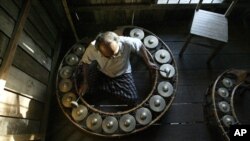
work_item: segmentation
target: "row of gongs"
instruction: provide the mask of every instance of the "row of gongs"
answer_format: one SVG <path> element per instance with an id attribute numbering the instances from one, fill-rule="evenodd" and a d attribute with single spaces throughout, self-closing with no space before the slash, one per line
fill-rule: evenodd
<path id="1" fill-rule="evenodd" d="M 171 65 L 172 59 L 171 55 L 167 49 L 160 49 L 156 51 L 154 55 L 155 60 L 160 64 L 162 64 L 159 70 L 162 77 L 167 78 L 172 78 L 175 74 L 175 68 Z M 151 50 L 156 49 L 157 45 L 158 47 L 159 41 L 157 37 L 153 35 L 149 35 L 144 38 L 144 34 L 145 35 L 143 30 L 139 28 L 135 28 L 131 30 L 129 34 L 132 37 L 137 38 L 141 40 L 143 40 L 143 42 L 146 47 Z"/>
<path id="2" fill-rule="evenodd" d="M 208 88 L 212 91 L 208 91 L 207 104 L 207 110 L 208 110 L 206 114 L 210 113 L 211 115 L 211 112 L 213 116 L 209 116 L 209 119 L 211 122 L 211 126 L 217 126 L 220 130 L 222 133 L 222 137 L 226 140 L 230 140 L 229 137 L 229 129 L 230 125 L 240 124 L 239 123 L 239 121 L 235 113 L 234 104 L 233 105 L 234 99 L 233 101 L 235 93 L 236 95 L 236 90 L 240 84 L 244 82 L 244 79 L 242 79 L 246 72 L 246 71 L 231 69 L 233 70 L 228 70 L 223 73 L 219 76 L 218 77 L 211 88 Z M 212 121 L 216 121 L 216 123 L 212 122 Z"/>
<path id="3" fill-rule="evenodd" d="M 58 74 L 60 79 L 58 83 L 59 88 L 60 92 L 61 92 L 65 93 L 70 91 L 73 87 L 73 85 L 72 78 L 76 68 L 76 65 L 78 65 L 80 59 L 79 59 L 83 54 L 85 50 L 85 48 L 83 44 L 77 43 L 72 48 L 65 56 L 63 60 L 59 69 L 59 70 Z"/>
<path id="4" fill-rule="evenodd" d="M 157 87 L 157 91 L 159 95 L 153 95 L 149 101 L 150 110 L 151 109 L 156 112 L 160 112 L 165 109 L 166 102 L 164 98 L 172 96 L 174 89 L 172 84 L 168 81 L 163 81 L 159 82 Z M 174 75 L 175 77 L 176 72 L 174 66 L 171 64 L 172 62 L 173 64 L 171 55 L 167 49 L 159 49 L 155 52 L 154 57 L 155 61 L 160 64 L 160 66 L 159 71 L 162 77 L 165 78 L 172 79 Z M 143 40 L 144 45 L 150 50 L 154 50 L 159 45 L 159 41 L 158 38 L 153 35 L 149 35 L 144 38 L 144 31 L 138 28 L 135 28 L 130 31 L 129 35 L 132 37 L 139 38 L 137 39 Z"/>
<path id="5" fill-rule="evenodd" d="M 125 132 L 129 132 L 135 129 L 136 122 L 141 125 L 145 125 L 149 124 L 152 120 L 152 115 L 151 111 L 156 112 L 162 112 L 164 109 L 166 105 L 165 99 L 161 97 L 163 96 L 158 95 L 154 95 L 150 98 L 149 103 L 149 108 L 146 107 L 142 107 L 136 110 L 135 113 L 136 121 L 133 116 L 129 114 L 121 115 L 120 122 L 119 120 L 120 129 Z M 102 117 L 100 118 L 99 119 L 100 115 L 96 113 L 91 113 L 85 105 L 80 104 L 76 106 L 72 106 L 72 101 L 77 101 L 77 97 L 74 93 L 70 92 L 69 93 L 65 93 L 62 98 L 62 103 L 65 108 L 72 108 L 71 117 L 77 122 L 83 121 L 87 117 L 86 124 L 89 130 L 96 131 L 101 127 L 101 122 L 104 133 L 110 133 L 112 132 L 105 128 L 106 126 L 109 127 L 108 123 L 103 122 L 107 120 L 106 117 L 103 121 Z M 112 116 L 108 116 L 113 119 L 111 122 L 114 123 L 114 127 L 110 128 L 115 132 L 118 128 L 115 123 L 118 122 L 116 118 Z M 96 121 L 97 123 L 93 122 Z"/>
<path id="6" fill-rule="evenodd" d="M 158 83 L 157 90 L 158 94 L 152 95 L 147 102 L 149 103 L 144 107 L 140 107 L 133 111 L 129 113 L 124 114 L 115 116 L 110 115 L 101 113 L 97 113 L 90 108 L 79 100 L 79 97 L 75 94 L 74 90 L 72 91 L 74 84 L 72 77 L 76 68 L 76 66 L 79 62 L 79 56 L 80 58 L 86 49 L 80 44 L 75 44 L 69 52 L 65 56 L 58 73 L 58 86 L 60 93 L 60 100 L 63 106 L 68 109 L 72 107 L 70 117 L 76 122 L 82 124 L 81 127 L 95 133 L 100 133 L 99 136 L 103 132 L 108 134 L 119 133 L 121 131 L 126 133 L 131 132 L 135 130 L 137 125 L 141 125 L 142 126 L 150 124 L 155 117 L 154 117 L 152 112 L 160 113 L 163 112 L 167 104 L 165 98 L 171 97 L 174 92 L 174 88 L 172 84 L 167 80 L 162 81 Z M 168 50 L 164 49 L 161 49 L 155 52 L 154 58 L 161 65 L 159 70 L 162 77 L 165 78 L 171 79 L 175 76 L 176 72 L 173 63 L 172 58 Z M 154 49 L 158 46 L 159 42 L 158 38 L 153 35 L 150 35 L 144 38 L 144 34 L 143 30 L 136 28 L 130 31 L 130 36 L 133 37 L 144 39 L 143 42 L 148 49 Z"/>
<path id="7" fill-rule="evenodd" d="M 87 107 L 81 104 L 78 105 L 74 107 L 72 105 L 72 101 L 76 101 L 76 95 L 72 93 L 67 93 L 63 95 L 62 102 L 63 106 L 67 108 L 72 108 L 72 110 L 71 115 L 75 122 L 80 122 L 86 119 L 86 123 L 82 123 L 85 124 L 89 130 L 99 132 L 101 128 L 106 133 L 113 133 L 117 131 L 118 129 L 118 121 L 117 117 L 113 116 L 109 116 L 103 117 L 98 113 L 93 113 L 89 111 Z M 149 124 L 152 120 L 152 115 L 151 111 L 147 108 L 143 107 L 138 109 L 135 112 L 135 117 L 128 113 L 128 114 L 121 115 L 119 119 L 119 126 L 122 131 L 126 132 L 130 132 L 135 129 L 136 125 L 136 122 L 141 125 L 145 125 Z M 157 95 L 155 95 L 151 97 L 149 101 L 150 109 L 154 111 L 155 112 L 161 112 L 165 107 L 165 100 L 161 97 Z"/>
<path id="8" fill-rule="evenodd" d="M 229 100 L 231 96 L 233 86 L 235 85 L 235 80 L 234 80 L 230 78 L 224 77 L 223 79 L 218 82 L 219 83 L 221 84 L 218 89 L 217 92 L 217 93 L 220 97 L 220 100 L 217 101 L 217 105 L 218 109 L 219 112 L 223 113 L 222 116 L 222 122 L 224 126 L 228 127 L 233 124 L 235 124 L 235 120 L 233 116 L 230 113 L 231 109 L 230 100 Z"/>
<path id="9" fill-rule="evenodd" d="M 143 42 L 146 47 L 152 49 L 158 46 L 159 41 L 158 38 L 152 35 L 149 35 L 144 38 L 144 32 L 143 30 L 138 28 L 135 28 L 131 30 L 129 34 L 130 34 L 130 38 L 131 37 L 137 38 L 141 40 L 143 39 Z"/>
<path id="10" fill-rule="evenodd" d="M 126 114 L 117 116 L 103 115 L 99 113 L 94 112 L 90 112 L 86 106 L 80 104 L 78 107 L 72 109 L 72 111 L 71 115 L 74 120 L 83 126 L 86 126 L 88 130 L 98 133 L 104 132 L 105 133 L 111 134 L 112 133 L 116 133 L 120 132 L 120 130 L 126 133 L 129 132 L 133 131 L 136 127 L 137 123 L 141 125 L 145 125 L 149 124 L 152 120 L 152 115 L 151 111 L 147 108 L 143 107 L 144 108 L 140 108 L 135 111 L 135 117 L 131 114 Z"/>

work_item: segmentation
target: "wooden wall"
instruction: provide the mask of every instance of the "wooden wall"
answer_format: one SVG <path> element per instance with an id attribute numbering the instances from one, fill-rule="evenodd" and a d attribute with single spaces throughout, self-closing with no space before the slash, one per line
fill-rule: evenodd
<path id="1" fill-rule="evenodd" d="M 59 30 L 52 20 L 47 10 L 41 2 L 40 0 L 31 0 L 31 8 L 27 19 L 25 23 L 24 29 L 19 40 L 13 63 L 11 65 L 4 91 L 0 92 L 0 140 L 3 141 L 44 140 L 48 111 L 48 107 L 51 95 L 51 82 L 52 84 L 54 70 L 59 50 Z M 4 56 L 10 40 L 13 35 L 13 30 L 17 22 L 24 0 L 0 0 L 0 57 L 4 60 Z"/>

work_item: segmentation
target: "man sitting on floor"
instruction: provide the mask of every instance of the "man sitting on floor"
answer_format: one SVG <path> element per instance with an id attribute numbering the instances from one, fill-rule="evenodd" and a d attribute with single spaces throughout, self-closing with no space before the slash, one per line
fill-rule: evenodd
<path id="1" fill-rule="evenodd" d="M 91 42 L 91 43 L 87 48 L 81 60 L 83 63 L 83 81 L 79 89 L 80 94 L 84 94 L 85 92 L 97 94 L 110 94 L 128 103 L 137 103 L 138 96 L 133 78 L 131 72 L 130 55 L 132 52 L 137 54 L 143 57 L 143 59 L 147 65 L 151 69 L 156 69 L 158 65 L 156 65 L 150 61 L 147 53 L 146 49 L 141 41 L 141 40 L 135 38 L 120 36 L 113 32 L 108 31 L 108 32 L 101 33 L 97 36 L 95 41 Z M 96 71 L 90 74 L 89 71 L 89 65 L 94 61 L 96 61 L 98 65 Z"/>

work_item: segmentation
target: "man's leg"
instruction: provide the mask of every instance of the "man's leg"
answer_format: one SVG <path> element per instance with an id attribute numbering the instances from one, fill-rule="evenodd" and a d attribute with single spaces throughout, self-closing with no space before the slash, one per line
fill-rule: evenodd
<path id="1" fill-rule="evenodd" d="M 100 101 L 100 99 L 102 99 L 101 91 L 99 87 L 102 85 L 102 73 L 95 67 L 97 66 L 93 66 L 89 71 L 88 79 L 88 83 L 89 87 L 87 92 L 84 97 L 85 100 L 90 104 L 95 104 L 98 102 L 96 101 Z"/>
<path id="2" fill-rule="evenodd" d="M 112 95 L 129 104 L 136 104 L 138 99 L 137 91 L 136 88 L 133 77 L 131 73 L 127 73 L 117 77 L 113 78 L 108 77 L 103 74 L 105 76 L 101 77 L 103 78 L 103 84 L 101 87 L 102 90 L 106 93 Z"/>

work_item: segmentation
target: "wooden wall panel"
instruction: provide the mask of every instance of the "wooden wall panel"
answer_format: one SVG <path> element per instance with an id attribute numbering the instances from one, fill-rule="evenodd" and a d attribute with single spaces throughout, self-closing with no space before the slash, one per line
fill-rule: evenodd
<path id="1" fill-rule="evenodd" d="M 51 34 L 48 29 L 43 22 L 40 16 L 39 16 L 40 14 L 36 12 L 35 8 L 33 7 L 31 7 L 30 15 L 29 16 L 29 20 L 30 20 L 32 24 L 36 26 L 40 34 L 45 38 L 47 42 L 50 42 L 50 44 L 53 44 L 55 40 Z"/>
<path id="2" fill-rule="evenodd" d="M 68 29 L 68 21 L 66 17 L 65 18 L 65 14 L 64 9 L 62 5 L 61 0 L 59 0 L 60 2 L 58 3 L 58 0 L 54 0 L 48 1 L 40 0 L 41 3 L 44 7 L 48 13 L 50 18 L 54 25 L 56 25 L 56 26 L 58 30 L 58 35 L 60 31 L 61 30 Z"/>
<path id="3" fill-rule="evenodd" d="M 11 0 L 20 8 L 22 6 L 24 1 L 20 0 Z"/>
<path id="4" fill-rule="evenodd" d="M 40 141 L 41 137 L 41 135 L 39 134 L 25 134 L 21 135 L 0 135 L 0 140 L 3 141 Z"/>
<path id="5" fill-rule="evenodd" d="M 47 55 L 52 56 L 52 44 L 48 44 L 52 42 L 47 42 L 44 37 L 40 34 L 36 27 L 29 21 L 31 20 L 27 20 L 24 28 L 25 32 L 27 32 L 27 33 L 39 46 L 39 48 L 40 46 L 42 51 L 43 49 L 44 53 L 45 51 Z"/>
<path id="6" fill-rule="evenodd" d="M 1 0 L 1 4 L 0 2 L 1 7 L 7 11 L 8 11 L 8 14 L 12 16 L 11 17 L 15 20 L 17 20 L 18 16 L 19 9 L 15 3 L 11 0 Z"/>
<path id="7" fill-rule="evenodd" d="M 0 97 L 0 116 L 6 116 L 10 117 L 23 118 L 39 120 L 41 119 L 44 109 L 44 104 L 31 99 L 14 93 L 5 90 L 1 92 Z"/>
<path id="8" fill-rule="evenodd" d="M 8 44 L 9 40 L 9 38 L 5 36 L 7 35 L 3 34 L 0 30 L 0 57 L 3 57 L 4 54 Z"/>
<path id="9" fill-rule="evenodd" d="M 32 134 L 39 133 L 40 128 L 40 123 L 39 121 L 24 119 L 14 118 L 4 117 L 0 117 L 0 135 L 9 135 L 13 134 L 17 135 L 26 134 Z"/>
<path id="10" fill-rule="evenodd" d="M 49 73 L 47 70 L 38 63 L 35 60 L 19 47 L 17 49 L 13 63 L 14 65 L 24 72 L 30 75 L 40 81 L 46 84 L 48 83 Z"/>
<path id="11" fill-rule="evenodd" d="M 58 32 L 56 27 L 52 22 L 47 12 L 44 8 L 40 1 L 38 0 L 32 0 L 32 5 L 40 16 L 43 22 L 49 30 L 51 34 L 53 37 L 53 39 L 56 39 Z"/>
<path id="12" fill-rule="evenodd" d="M 33 99 L 35 99 L 42 102 L 45 102 L 46 96 L 46 85 L 40 82 L 13 66 L 10 68 L 10 72 L 6 83 L 6 88 L 7 88 L 12 91 L 23 94 L 24 95 Z"/>
<path id="13" fill-rule="evenodd" d="M 58 53 L 58 37 L 59 31 L 54 23 L 56 21 L 50 17 L 40 0 L 30 0 L 32 3 L 28 18 L 25 23 L 24 29 L 18 42 L 18 46 L 16 51 L 15 56 L 6 81 L 5 90 L 0 93 L 0 140 L 9 141 L 44 140 L 45 130 L 47 122 L 46 118 L 48 114 L 49 97 L 53 91 L 48 90 L 48 85 L 52 83 L 53 77 L 50 71 L 56 63 L 57 59 L 51 59 L 54 55 Z M 23 5 L 24 1 L 22 0 L 1 0 L 0 5 L 0 57 L 8 55 L 6 51 L 10 38 L 15 37 L 12 34 L 15 24 L 18 20 L 19 12 Z"/>
<path id="14" fill-rule="evenodd" d="M 24 47 L 22 43 L 24 43 L 29 44 L 26 42 L 28 42 L 32 45 L 29 45 L 32 49 L 33 47 L 37 54 L 33 55 L 34 54 L 29 54 L 32 56 L 39 62 L 43 65 L 49 70 L 50 70 L 51 64 L 51 59 L 39 49 L 40 48 L 36 46 L 38 45 L 34 45 L 33 41 L 31 39 L 27 39 L 30 38 L 27 34 L 23 33 L 23 35 L 20 40 L 19 43 L 19 45 L 25 49 L 28 53 L 31 53 L 27 50 L 28 49 Z M 15 21 L 11 19 L 3 9 L 0 9 L 0 21 L 2 16 L 3 21 L 1 21 L 6 23 L 6 26 L 9 26 L 8 24 L 10 24 L 10 25 L 11 26 L 7 28 L 6 29 L 2 23 L 1 22 L 0 28 L 2 31 L 10 37 L 14 26 Z M 6 8 L 12 8 L 12 11 L 9 11 L 9 14 L 12 14 L 14 19 L 17 20 L 17 13 L 19 9 L 18 8 L 11 0 L 7 2 L 8 3 L 3 5 L 6 10 L 8 9 Z M 46 53 L 51 56 L 51 49 L 49 46 L 45 45 L 43 49 L 47 52 Z M 30 28 L 26 26 L 26 30 Z M 14 12 L 14 14 L 10 13 L 13 12 Z M 43 61 L 44 59 L 45 61 L 45 62 Z M 12 23 L 11 25 L 10 23 Z M 33 33 L 32 35 L 34 35 Z M 35 37 L 37 37 L 36 35 Z M 10 5 L 7 5 L 8 4 Z M 6 14 L 3 14 L 4 13 Z"/>
<path id="15" fill-rule="evenodd" d="M 7 13 L 1 8 L 0 9 L 0 30 L 4 32 L 8 37 L 11 37 L 11 35 L 13 31 L 15 22 L 14 21 L 11 17 L 9 17 Z"/>
<path id="16" fill-rule="evenodd" d="M 25 32 L 23 32 L 20 39 L 19 43 L 20 47 L 24 50 L 36 60 L 43 66 L 47 69 L 50 70 L 51 66 L 51 60 L 37 45 Z"/>

